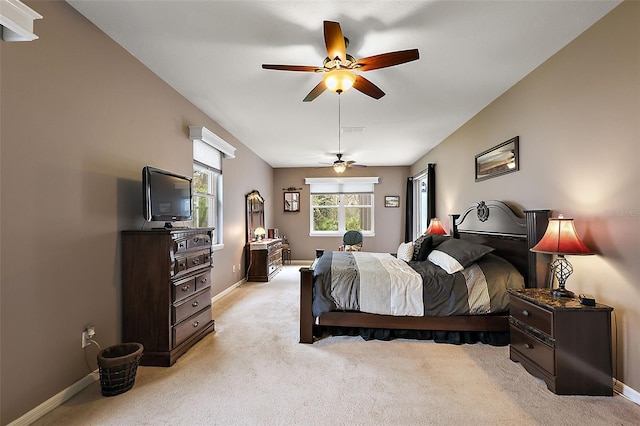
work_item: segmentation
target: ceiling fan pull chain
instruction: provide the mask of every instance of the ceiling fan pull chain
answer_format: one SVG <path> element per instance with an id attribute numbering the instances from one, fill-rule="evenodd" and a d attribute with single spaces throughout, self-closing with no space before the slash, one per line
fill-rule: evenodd
<path id="1" fill-rule="evenodd" d="M 339 150 L 338 153 L 341 154 L 341 97 L 339 93 L 338 96 L 339 105 L 338 112 L 338 119 L 339 123 L 338 130 Z"/>

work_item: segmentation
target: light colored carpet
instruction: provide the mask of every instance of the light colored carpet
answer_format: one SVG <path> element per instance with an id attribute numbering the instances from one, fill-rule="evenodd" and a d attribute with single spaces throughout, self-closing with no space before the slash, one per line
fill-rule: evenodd
<path id="1" fill-rule="evenodd" d="M 213 305 L 217 331 L 197 344 L 171 368 L 139 367 L 134 389 L 114 397 L 101 397 L 99 383 L 92 385 L 38 421 L 37 425 L 423 425 L 513 425 L 631 425 L 640 423 L 640 407 L 620 396 L 604 397 L 557 396 L 547 390 L 543 382 L 530 376 L 520 365 L 509 360 L 508 347 L 496 347 L 480 344 L 460 346 L 413 340 L 365 341 L 358 337 L 330 337 L 310 345 L 298 344 L 298 266 L 287 266 L 271 283 L 247 283 Z"/>

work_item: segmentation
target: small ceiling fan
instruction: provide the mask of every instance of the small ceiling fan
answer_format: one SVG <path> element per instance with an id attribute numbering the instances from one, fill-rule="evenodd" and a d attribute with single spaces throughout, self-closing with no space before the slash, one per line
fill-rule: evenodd
<path id="1" fill-rule="evenodd" d="M 324 60 L 322 67 L 298 65 L 280 65 L 262 64 L 263 69 L 288 71 L 324 73 L 323 81 L 316 85 L 302 101 L 307 102 L 312 101 L 328 88 L 339 94 L 353 87 L 357 90 L 375 99 L 379 99 L 385 95 L 381 89 L 361 75 L 354 72 L 361 72 L 384 68 L 409 62 L 419 59 L 418 49 L 413 49 L 386 53 L 363 58 L 357 60 L 346 52 L 348 45 L 348 39 L 344 37 L 339 22 L 324 21 L 324 36 L 327 56 Z"/>

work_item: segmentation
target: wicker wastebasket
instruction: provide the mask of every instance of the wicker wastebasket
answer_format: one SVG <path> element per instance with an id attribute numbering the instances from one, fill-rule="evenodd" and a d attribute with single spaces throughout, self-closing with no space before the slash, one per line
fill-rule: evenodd
<path id="1" fill-rule="evenodd" d="M 108 347 L 100 351 L 97 356 L 101 388 L 101 392 L 103 396 L 114 396 L 125 392 L 132 388 L 134 384 L 138 365 L 143 352 L 143 345 L 139 343 L 123 343 Z"/>

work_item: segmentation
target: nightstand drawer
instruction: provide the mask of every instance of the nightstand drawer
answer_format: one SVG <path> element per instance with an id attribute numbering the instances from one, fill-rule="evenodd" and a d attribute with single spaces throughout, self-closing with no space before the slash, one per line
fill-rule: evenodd
<path id="1" fill-rule="evenodd" d="M 516 297 L 510 297 L 509 302 L 510 305 L 509 312 L 511 316 L 519 320 L 529 326 L 535 328 L 548 335 L 554 337 L 552 324 L 553 322 L 553 313 L 538 306 Z"/>
<path id="2" fill-rule="evenodd" d="M 554 350 L 542 342 L 526 334 L 522 331 L 512 325 L 510 328 L 510 341 L 511 349 L 516 350 L 539 366 L 545 370 L 551 375 L 555 375 L 555 357 Z"/>

